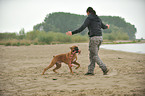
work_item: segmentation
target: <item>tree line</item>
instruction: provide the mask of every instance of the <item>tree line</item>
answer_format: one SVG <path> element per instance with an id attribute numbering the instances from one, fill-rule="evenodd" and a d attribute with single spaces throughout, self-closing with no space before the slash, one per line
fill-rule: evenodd
<path id="1" fill-rule="evenodd" d="M 80 27 L 83 23 L 87 16 L 83 15 L 74 14 L 61 12 L 54 12 L 56 13 L 51 13 L 47 15 L 42 23 L 38 24 L 33 27 L 33 30 L 37 30 L 42 31 L 42 30 L 46 32 L 47 32 L 51 31 L 64 33 L 70 30 L 72 30 L 72 31 Z M 116 39 L 114 40 L 123 39 L 127 39 L 134 40 L 135 38 L 136 29 L 135 26 L 125 21 L 125 19 L 118 16 L 100 16 L 100 17 L 102 20 L 104 24 L 110 24 L 110 29 L 106 30 L 103 31 L 104 35 L 105 35 L 105 39 L 110 39 L 108 40 L 113 39 L 111 40 Z M 86 35 L 88 31 L 87 29 L 82 32 L 81 31 L 81 35 Z M 113 36 L 113 35 L 117 35 L 115 34 L 120 35 L 120 34 L 123 36 L 117 37 L 119 38 Z"/>
<path id="2" fill-rule="evenodd" d="M 0 44 L 3 45 L 10 45 L 15 46 L 35 44 L 33 45 L 42 44 L 69 43 L 88 42 L 88 30 L 86 29 L 82 32 L 79 34 L 71 36 L 67 36 L 65 33 L 70 30 L 71 31 L 72 31 L 80 27 L 83 23 L 87 16 L 83 15 L 74 14 L 61 12 L 56 12 L 47 15 L 42 23 L 34 25 L 33 30 L 26 33 L 23 27 L 19 32 L 20 33 L 0 33 Z M 127 22 L 122 18 L 117 16 L 100 16 L 104 24 L 110 24 L 110 29 L 104 30 L 103 31 L 103 39 L 112 41 L 115 40 L 134 40 L 135 38 L 136 29 L 135 26 Z"/>

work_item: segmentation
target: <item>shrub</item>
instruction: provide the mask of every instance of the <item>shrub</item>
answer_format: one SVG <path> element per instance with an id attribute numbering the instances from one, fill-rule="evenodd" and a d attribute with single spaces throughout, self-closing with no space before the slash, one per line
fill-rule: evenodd
<path id="1" fill-rule="evenodd" d="M 38 39 L 39 42 L 49 44 L 53 41 L 53 36 L 49 35 L 48 33 L 42 32 L 43 33 L 39 34 Z"/>
<path id="2" fill-rule="evenodd" d="M 29 43 L 25 43 L 25 47 L 26 46 L 32 45 Z"/>
<path id="3" fill-rule="evenodd" d="M 26 37 L 26 39 L 31 40 L 35 40 L 39 35 L 40 33 L 41 35 L 41 32 L 36 30 L 37 31 L 33 31 L 27 32 Z"/>
<path id="4" fill-rule="evenodd" d="M 111 33 L 107 33 L 103 34 L 103 38 L 106 40 L 128 40 L 129 39 L 129 35 L 128 37 L 127 33 L 121 32 L 113 32 Z"/>
<path id="5" fill-rule="evenodd" d="M 0 40 L 4 40 L 2 39 L 7 40 L 12 39 L 16 39 L 17 37 L 16 33 L 0 33 Z"/>
<path id="6" fill-rule="evenodd" d="M 16 46 L 20 46 L 21 45 L 20 42 L 17 42 Z"/>
<path id="7" fill-rule="evenodd" d="M 5 46 L 11 46 L 11 44 L 12 43 L 9 42 L 5 43 Z"/>
<path id="8" fill-rule="evenodd" d="M 71 38 L 74 43 L 80 42 L 84 42 L 88 41 L 88 36 L 76 35 L 72 36 Z"/>

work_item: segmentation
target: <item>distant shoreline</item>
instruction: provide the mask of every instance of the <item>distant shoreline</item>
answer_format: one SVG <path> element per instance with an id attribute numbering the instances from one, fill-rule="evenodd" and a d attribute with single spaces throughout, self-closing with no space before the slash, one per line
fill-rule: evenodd
<path id="1" fill-rule="evenodd" d="M 66 44 L 81 43 L 89 43 L 89 40 L 88 40 L 84 42 L 58 42 L 52 41 L 52 42 L 48 44 L 43 42 L 38 42 L 38 40 L 27 40 L 23 39 L 21 40 L 14 39 L 10 40 L 0 40 L 0 45 L 11 46 L 23 46 L 38 45 L 49 45 L 62 44 Z M 114 41 L 104 40 L 102 44 L 124 44 L 139 43 L 145 43 L 145 40 L 118 40 Z"/>
<path id="2" fill-rule="evenodd" d="M 137 43 L 145 43 L 145 40 L 120 40 L 112 41 L 108 41 L 104 40 L 103 43 L 104 44 L 124 44 Z"/>
<path id="3" fill-rule="evenodd" d="M 103 44 L 101 47 L 101 48 L 109 50 L 121 51 L 126 52 L 136 53 L 141 54 L 145 54 L 145 48 L 144 50 L 145 46 L 145 43 L 129 43 L 125 44 Z"/>

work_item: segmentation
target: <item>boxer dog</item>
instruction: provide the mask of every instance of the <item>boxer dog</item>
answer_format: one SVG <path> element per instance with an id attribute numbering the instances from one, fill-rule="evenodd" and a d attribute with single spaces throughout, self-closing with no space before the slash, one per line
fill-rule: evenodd
<path id="1" fill-rule="evenodd" d="M 67 53 L 54 56 L 53 57 L 52 61 L 51 62 L 48 67 L 45 68 L 42 74 L 43 76 L 45 72 L 45 71 L 54 66 L 55 64 L 56 66 L 53 70 L 56 74 L 57 72 L 55 71 L 61 67 L 61 64 L 62 62 L 68 65 L 69 68 L 71 73 L 73 74 L 72 68 L 72 64 L 73 64 L 77 65 L 76 69 L 78 69 L 80 66 L 80 64 L 76 62 L 77 60 L 77 52 L 79 55 L 81 51 L 79 50 L 77 46 L 74 46 L 70 47 L 71 51 Z"/>

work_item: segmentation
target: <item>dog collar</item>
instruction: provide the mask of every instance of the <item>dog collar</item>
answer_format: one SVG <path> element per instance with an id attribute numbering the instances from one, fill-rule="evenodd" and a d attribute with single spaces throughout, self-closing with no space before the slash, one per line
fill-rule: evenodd
<path id="1" fill-rule="evenodd" d="M 72 51 L 72 54 L 70 56 L 69 66 L 72 67 L 71 60 L 72 62 L 72 58 L 76 52 L 75 50 L 73 53 Z"/>

